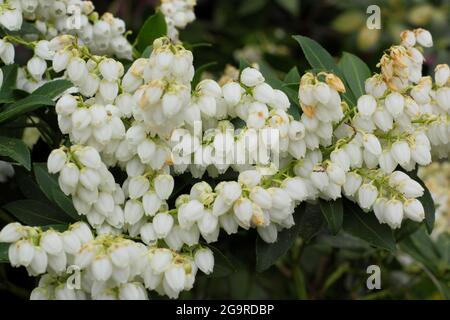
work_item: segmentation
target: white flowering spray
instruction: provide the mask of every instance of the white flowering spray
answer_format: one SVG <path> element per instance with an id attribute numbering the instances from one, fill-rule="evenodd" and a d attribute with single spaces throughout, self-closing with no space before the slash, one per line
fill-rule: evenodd
<path id="1" fill-rule="evenodd" d="M 77 222 L 61 232 L 51 228 L 25 226 L 16 222 L 6 225 L 0 233 L 0 242 L 9 243 L 8 257 L 12 267 L 24 266 L 31 276 L 41 276 L 38 287 L 33 290 L 30 299 L 148 299 L 148 290 L 173 298 L 193 287 L 198 270 L 208 275 L 214 271 L 214 255 L 208 244 L 218 241 L 220 234 L 234 235 L 240 229 L 255 229 L 264 242 L 277 242 L 278 232 L 293 226 L 295 208 L 302 202 L 331 201 L 346 197 L 393 229 L 400 228 L 405 219 L 421 222 L 426 214 L 420 199 L 425 189 L 405 172 L 430 163 L 434 156 L 443 157 L 449 154 L 450 69 L 446 64 L 437 65 L 433 78 L 422 75 L 423 48 L 433 46 L 432 38 L 428 31 L 421 29 L 402 32 L 401 43 L 388 49 L 380 61 L 381 72 L 365 80 L 365 91 L 352 107 L 343 97 L 346 91 L 344 81 L 331 71 L 308 72 L 299 78 L 298 101 L 300 117 L 295 119 L 289 110 L 294 107 L 285 92 L 270 85 L 257 66 L 244 68 L 240 73 L 220 80 L 204 79 L 192 85 L 194 77 L 193 54 L 180 43 L 177 32 L 195 19 L 193 11 L 196 1 L 163 0 L 160 7 L 168 26 L 168 36 L 154 40 L 149 58 L 138 58 L 127 68 L 113 57 L 133 60 L 133 48 L 126 39 L 125 22 L 106 13 L 100 17 L 90 1 L 55 1 L 4 1 L 0 6 L 0 26 L 11 31 L 20 30 L 24 19 L 33 23 L 42 35 L 30 41 L 9 34 L 0 40 L 0 58 L 6 66 L 14 63 L 15 43 L 31 48 L 34 54 L 18 72 L 16 87 L 31 92 L 56 77 L 70 81 L 73 87 L 54 99 L 59 129 L 66 136 L 62 146 L 50 152 L 47 163 L 48 173 L 57 174 L 59 187 L 71 200 L 76 211 L 85 222 Z M 175 175 L 187 173 L 201 180 L 192 184 L 189 193 L 178 192 Z M 213 184 L 203 180 L 203 176 L 217 177 L 228 171 L 237 171 L 237 179 L 222 179 Z M 70 267 L 78 268 L 79 286 L 68 285 Z M 123 172 L 121 179 L 113 174 L 113 169 Z"/>

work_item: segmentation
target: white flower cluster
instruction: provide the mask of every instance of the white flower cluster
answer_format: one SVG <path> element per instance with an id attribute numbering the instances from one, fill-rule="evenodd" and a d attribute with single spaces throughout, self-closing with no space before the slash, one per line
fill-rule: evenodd
<path id="1" fill-rule="evenodd" d="M 132 60 L 132 46 L 125 37 L 126 27 L 124 21 L 115 17 L 111 13 L 106 13 L 100 17 L 98 13 L 94 11 L 94 7 L 91 1 L 73 0 L 6 0 L 2 2 L 0 9 L 0 25 L 11 31 L 16 31 L 21 29 L 24 20 L 32 22 L 44 39 L 49 40 L 60 34 L 67 34 L 76 35 L 84 45 L 88 46 L 93 53 L 100 54 L 116 55 L 119 58 Z"/>
<path id="2" fill-rule="evenodd" d="M 34 227 L 24 226 L 19 223 L 15 222 L 5 226 L 0 233 L 0 242 L 10 243 L 8 254 L 11 265 L 15 267 L 24 266 L 30 275 L 35 276 L 46 273 L 59 274 L 66 272 L 66 268 L 74 261 L 76 253 L 81 249 L 83 245 L 93 239 L 92 233 L 88 225 L 83 222 L 78 222 L 70 226 L 68 230 L 61 233 L 52 229 L 44 231 L 39 227 Z"/>
<path id="3" fill-rule="evenodd" d="M 87 146 L 74 145 L 69 148 L 63 147 L 52 151 L 48 160 L 48 171 L 51 173 L 59 173 L 58 183 L 61 189 L 66 195 L 71 195 L 74 206 L 77 211 L 80 215 L 85 215 L 90 225 L 104 232 L 114 232 L 114 228 L 121 229 L 124 223 L 124 215 L 122 206 L 125 200 L 125 196 L 120 186 L 116 184 L 113 176 L 102 161 L 98 152 L 95 148 Z"/>
<path id="4" fill-rule="evenodd" d="M 161 0 L 160 10 L 164 14 L 167 26 L 167 33 L 168 37 L 174 41 L 179 41 L 179 29 L 184 29 L 187 25 L 195 20 L 194 8 L 197 4 L 197 0 Z"/>
<path id="5" fill-rule="evenodd" d="M 311 73 L 307 73 L 301 77 L 298 95 L 301 108 L 303 112 L 300 121 L 305 129 L 304 143 L 307 149 L 314 150 L 322 146 L 327 146 L 331 145 L 333 136 L 333 125 L 339 122 L 344 116 L 341 99 L 339 92 L 345 92 L 345 88 L 341 80 L 333 74 L 322 72 L 316 76 Z M 321 82 L 319 76 L 325 78 Z"/>
<path id="6" fill-rule="evenodd" d="M 59 300 L 86 299 L 107 300 L 116 299 L 147 299 L 146 288 L 175 299 L 182 290 L 191 290 L 198 269 L 207 274 L 212 272 L 214 264 L 213 252 L 208 248 L 198 246 L 195 250 L 184 253 L 142 244 L 122 237 L 109 234 L 94 237 L 88 225 L 82 222 L 78 222 L 70 226 L 67 231 L 59 232 L 51 229 L 44 231 L 38 227 L 27 227 L 15 222 L 7 225 L 0 233 L 0 242 L 10 243 L 8 254 L 11 265 L 15 267 L 24 266 L 30 275 L 35 276 L 44 274 L 31 294 L 32 300 L 53 299 Z M 71 282 L 71 277 L 75 277 L 75 281 Z M 76 273 L 71 276 L 71 271 Z"/>
<path id="7" fill-rule="evenodd" d="M 126 72 L 121 63 L 107 56 L 91 55 L 89 48 L 94 52 L 120 55 L 112 43 L 126 31 L 121 21 L 107 14 L 100 20 L 87 1 L 41 1 L 33 8 L 33 1 L 7 1 L 0 6 L 0 24 L 17 30 L 18 16 L 46 24 L 48 39 L 29 43 L 16 37 L 6 36 L 0 43 L 0 57 L 6 65 L 14 62 L 14 41 L 34 48 L 34 56 L 19 73 L 17 86 L 30 91 L 49 79 L 47 61 L 51 61 L 53 71 L 74 83 L 74 88 L 57 100 L 56 109 L 60 130 L 69 136 L 68 145 L 51 152 L 48 161 L 48 172 L 59 174 L 59 185 L 64 193 L 71 196 L 75 208 L 95 231 L 95 238 L 86 224 L 78 223 L 63 233 L 15 224 L 7 225 L 0 234 L 0 241 L 10 243 L 10 261 L 15 266 L 26 266 L 32 275 L 46 273 L 32 295 L 32 299 L 147 299 L 147 289 L 175 298 L 183 291 L 192 288 L 198 268 L 207 274 L 212 272 L 214 264 L 212 252 L 198 243 L 217 241 L 222 228 L 229 235 L 243 229 L 255 228 L 265 242 L 275 242 L 279 231 L 292 226 L 295 207 L 301 202 L 338 199 L 343 195 L 356 202 L 365 211 L 373 210 L 380 223 L 386 223 L 392 228 L 399 228 L 405 218 L 421 222 L 424 218 L 424 208 L 418 199 L 423 193 L 423 187 L 398 169 L 398 165 L 407 171 L 430 162 L 433 154 L 448 155 L 450 148 L 448 112 L 450 108 L 450 68 L 440 64 L 436 69 L 434 82 L 430 77 L 422 77 L 423 56 L 420 47 L 432 46 L 431 34 L 422 29 L 403 32 L 401 45 L 391 47 L 380 61 L 381 72 L 366 80 L 365 92 L 354 107 L 342 101 L 340 94 L 345 92 L 344 83 L 335 75 L 327 72 L 307 73 L 300 78 L 299 101 L 303 112 L 298 122 L 289 113 L 290 101 L 282 91 L 272 88 L 256 68 L 245 68 L 239 75 L 222 82 L 206 79 L 191 88 L 194 72 L 192 52 L 168 39 L 178 34 L 172 30 L 170 36 L 154 40 L 150 57 L 136 59 Z M 188 194 L 177 195 L 173 209 L 168 206 L 176 185 L 173 175 L 187 171 L 199 179 L 207 171 L 213 178 L 229 169 L 240 172 L 237 181 L 222 181 L 213 187 L 204 181 L 194 184 Z M 56 32 L 50 31 L 57 12 L 63 21 L 68 19 L 68 4 L 81 3 L 84 7 L 84 30 L 77 41 L 71 30 L 55 27 Z M 174 26 L 181 27 L 193 19 L 192 9 L 196 1 L 163 1 L 161 9 Z M 80 268 L 82 283 L 76 290 L 68 286 L 65 271 L 69 264 Z M 122 185 L 117 184 L 109 168 L 121 168 L 127 175 Z M 278 153 L 278 163 L 266 153 L 261 155 L 259 149 Z M 235 131 L 235 122 L 244 122 L 243 126 Z M 40 13 L 45 6 L 48 12 Z"/>

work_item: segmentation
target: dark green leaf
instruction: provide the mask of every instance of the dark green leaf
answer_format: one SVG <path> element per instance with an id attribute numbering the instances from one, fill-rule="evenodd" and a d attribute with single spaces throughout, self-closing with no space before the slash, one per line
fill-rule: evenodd
<path id="1" fill-rule="evenodd" d="M 148 45 L 150 46 L 147 46 L 143 52 L 142 51 L 141 58 L 149 58 L 153 50 L 153 45 Z"/>
<path id="2" fill-rule="evenodd" d="M 26 198 L 41 201 L 46 201 L 47 199 L 45 195 L 41 190 L 29 173 L 22 169 L 18 168 L 15 171 L 15 176 L 14 176 L 21 191 Z"/>
<path id="3" fill-rule="evenodd" d="M 14 118 L 18 116 L 35 110 L 43 106 L 52 106 L 56 103 L 50 98 L 51 97 L 40 95 L 33 94 L 12 104 L 8 106 L 7 110 L 0 113 L 0 123 L 1 123 Z"/>
<path id="4" fill-rule="evenodd" d="M 268 0 L 253 0 L 249 1 L 242 1 L 240 7 L 238 11 L 239 15 L 243 16 L 255 13 L 261 9 L 267 4 Z"/>
<path id="5" fill-rule="evenodd" d="M 17 78 L 17 70 L 18 66 L 17 64 L 13 64 L 11 65 L 7 65 L 2 67 L 3 77 L 3 83 L 1 88 L 1 92 L 2 94 L 7 91 L 11 90 L 15 87 Z"/>
<path id="6" fill-rule="evenodd" d="M 297 35 L 292 37 L 300 44 L 305 56 L 312 68 L 323 71 L 331 72 L 335 74 L 345 83 L 346 82 L 343 74 L 335 62 L 332 56 L 318 43 L 312 39 L 304 36 Z M 346 91 L 343 95 L 343 97 L 350 106 L 355 105 L 356 100 L 352 93 L 348 90 L 348 83 L 346 86 Z"/>
<path id="7" fill-rule="evenodd" d="M 48 173 L 46 163 L 33 163 L 35 177 L 38 184 L 41 189 L 45 194 L 49 200 L 57 204 L 67 215 L 76 220 L 78 220 L 79 216 L 76 211 L 70 198 L 63 193 L 60 188 L 57 180 L 57 176 L 52 174 Z"/>
<path id="8" fill-rule="evenodd" d="M 394 234 L 395 234 L 396 241 L 398 242 L 404 239 L 412 234 L 418 230 L 422 224 L 411 220 L 407 220 L 402 223 L 402 224 L 401 228 L 396 230 Z"/>
<path id="9" fill-rule="evenodd" d="M 64 231 L 68 230 L 69 226 L 68 224 L 53 224 L 51 225 L 46 225 L 41 227 L 43 231 L 50 230 L 50 229 L 53 230 L 60 232 L 64 232 Z"/>
<path id="10" fill-rule="evenodd" d="M 61 79 L 57 80 L 54 80 L 47 83 L 41 86 L 34 91 L 33 91 L 32 95 L 40 95 L 49 97 L 53 99 L 55 98 L 71 87 L 73 87 L 73 85 L 70 81 Z"/>
<path id="11" fill-rule="evenodd" d="M 363 61 L 358 57 L 350 53 L 344 52 L 342 57 L 339 63 L 339 66 L 343 73 L 346 81 L 353 93 L 356 99 L 365 94 L 365 80 L 370 77 L 371 73 L 370 70 L 364 61 Z"/>
<path id="12" fill-rule="evenodd" d="M 214 257 L 214 268 L 213 273 L 209 275 L 209 277 L 214 278 L 226 277 L 235 272 L 236 272 L 236 270 L 230 261 L 221 251 L 214 247 L 210 245 L 207 246 L 212 250 Z"/>
<path id="13" fill-rule="evenodd" d="M 0 136 L 0 155 L 8 157 L 16 161 L 21 165 L 25 167 L 27 170 L 31 170 L 30 156 L 30 152 L 28 148 L 23 141 L 18 139 Z"/>
<path id="14" fill-rule="evenodd" d="M 343 226 L 344 230 L 354 236 L 362 239 L 374 246 L 391 251 L 394 251 L 396 247 L 395 239 L 392 230 L 386 225 L 380 224 L 373 212 L 365 213 L 355 204 L 345 199 L 344 204 L 344 210 L 345 212 Z"/>
<path id="15" fill-rule="evenodd" d="M 306 58 L 311 66 L 312 67 L 319 70 L 332 72 L 339 76 L 339 77 L 343 78 L 343 74 L 336 64 L 332 56 L 318 43 L 314 40 L 310 38 L 303 36 L 297 35 L 293 37 L 300 45 L 304 53 Z"/>
<path id="16" fill-rule="evenodd" d="M 243 59 L 242 58 L 239 62 L 239 69 L 241 73 L 245 68 L 250 67 L 250 65 L 247 60 Z"/>
<path id="17" fill-rule="evenodd" d="M 418 199 L 422 204 L 424 208 L 425 212 L 425 222 L 427 230 L 430 235 L 433 230 L 435 221 L 435 206 L 430 192 L 423 182 L 419 181 L 420 182 L 424 189 L 424 195 Z"/>
<path id="18" fill-rule="evenodd" d="M 297 67 L 293 67 L 286 75 L 284 79 L 284 82 L 287 84 L 292 83 L 296 83 L 298 87 L 298 85 L 300 80 L 300 74 Z"/>
<path id="19" fill-rule="evenodd" d="M 3 207 L 20 221 L 23 223 L 33 226 L 42 226 L 52 224 L 65 224 L 69 222 L 73 222 L 73 219 L 68 219 L 69 217 L 61 211 L 42 202 L 26 199 L 28 200 L 20 200 L 12 202 L 7 204 Z"/>
<path id="20" fill-rule="evenodd" d="M 305 210 L 301 212 L 299 219 L 299 234 L 303 239 L 307 243 L 318 234 L 322 227 L 324 223 L 323 215 L 321 214 L 321 210 L 319 205 L 313 205 L 307 204 Z"/>
<path id="21" fill-rule="evenodd" d="M 300 6 L 300 0 L 276 0 L 277 3 L 292 15 L 296 16 L 299 14 Z"/>
<path id="22" fill-rule="evenodd" d="M 295 225 L 288 229 L 285 229 L 278 233 L 277 239 L 275 243 L 270 244 L 265 242 L 259 237 L 257 237 L 256 246 L 256 268 L 259 272 L 263 271 L 267 269 L 272 265 L 289 250 L 294 243 L 298 236 L 301 226 L 301 221 L 302 214 L 305 209 L 305 205 L 300 205 L 302 206 L 297 207 L 294 215 Z"/>
<path id="23" fill-rule="evenodd" d="M 211 62 L 201 66 L 197 69 L 196 70 L 191 84 L 193 89 L 194 88 L 195 88 L 200 81 L 203 73 L 205 70 L 217 64 L 216 62 Z"/>
<path id="24" fill-rule="evenodd" d="M 0 263 L 8 263 L 9 261 L 8 255 L 8 251 L 10 244 L 8 243 L 0 243 Z"/>
<path id="25" fill-rule="evenodd" d="M 161 37 L 165 36 L 167 33 L 167 27 L 164 15 L 159 10 L 155 14 L 149 17 L 141 28 L 139 32 L 134 46 L 139 52 L 143 52 L 149 45 L 152 45 L 154 40 Z"/>
<path id="26" fill-rule="evenodd" d="M 52 191 L 53 201 L 66 213 L 71 217 L 75 219 L 76 220 L 80 218 L 79 215 L 73 205 L 73 203 L 71 199 L 67 196 L 59 189 L 53 189 Z"/>
<path id="27" fill-rule="evenodd" d="M 342 199 L 338 199 L 335 201 L 327 201 L 320 199 L 320 207 L 326 221 L 330 229 L 332 234 L 336 235 L 342 227 L 343 219 L 343 208 Z"/>

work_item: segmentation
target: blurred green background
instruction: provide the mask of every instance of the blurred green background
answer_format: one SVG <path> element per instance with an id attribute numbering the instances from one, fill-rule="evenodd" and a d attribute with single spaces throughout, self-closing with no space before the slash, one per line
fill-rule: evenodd
<path id="1" fill-rule="evenodd" d="M 426 73 L 437 64 L 450 62 L 450 1 L 392 0 L 381 1 L 349 0 L 199 0 L 196 9 L 197 20 L 181 32 L 181 39 L 193 47 L 196 68 L 212 61 L 217 63 L 207 71 L 218 79 L 228 63 L 237 67 L 241 58 L 251 62 L 266 62 L 282 77 L 294 64 L 304 71 L 308 67 L 298 45 L 290 36 L 297 34 L 309 36 L 317 41 L 335 56 L 340 56 L 343 51 L 351 52 L 361 57 L 375 73 L 375 66 L 383 51 L 398 41 L 400 31 L 409 28 L 424 27 L 433 33 L 435 46 L 426 52 Z M 334 237 L 323 229 L 317 234 L 310 234 L 310 239 L 299 239 L 293 248 L 274 266 L 262 273 L 255 272 L 255 250 L 256 232 L 243 232 L 219 242 L 218 247 L 229 258 L 234 270 L 224 270 L 225 277 L 212 279 L 199 274 L 193 291 L 182 294 L 182 298 L 205 299 L 215 298 L 228 299 L 266 298 L 271 299 L 439 299 L 450 297 L 450 235 L 448 211 L 446 207 L 440 212 L 438 223 L 443 226 L 433 234 L 432 240 L 424 241 L 425 231 L 421 229 L 411 237 L 401 242 L 396 253 L 392 254 L 371 247 L 365 243 L 344 233 Z M 129 0 L 93 1 L 100 13 L 109 11 L 125 20 L 135 36 L 145 19 L 154 12 L 159 0 Z M 0 298 L 28 298 L 29 290 L 35 286 L 34 280 L 27 277 L 24 269 L 14 269 L 5 265 L 0 265 Z M 379 265 L 381 269 L 381 290 L 370 291 L 366 287 L 366 267 L 373 264 Z M 382 27 L 379 31 L 366 29 L 367 7 L 374 4 L 380 6 Z M 450 173 L 437 183 L 447 183 L 443 193 L 448 193 Z"/>

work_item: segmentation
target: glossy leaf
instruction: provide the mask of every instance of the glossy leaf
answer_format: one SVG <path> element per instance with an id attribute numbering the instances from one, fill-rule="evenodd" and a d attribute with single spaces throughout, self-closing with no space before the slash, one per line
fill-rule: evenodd
<path id="1" fill-rule="evenodd" d="M 33 165 L 35 177 L 38 184 L 40 188 L 45 194 L 47 198 L 51 201 L 55 203 L 71 218 L 75 220 L 79 220 L 79 216 L 73 206 L 71 199 L 63 193 L 60 189 L 57 179 L 56 175 L 49 174 L 45 163 L 34 163 Z"/>
<path id="2" fill-rule="evenodd" d="M 342 227 L 343 219 L 343 208 L 342 199 L 338 199 L 335 201 L 330 201 L 320 200 L 320 207 L 323 215 L 330 229 L 332 234 L 336 235 Z"/>
<path id="3" fill-rule="evenodd" d="M 392 230 L 387 225 L 379 223 L 373 212 L 365 213 L 355 204 L 347 200 L 344 203 L 344 216 L 343 229 L 347 232 L 354 236 L 362 239 L 374 246 L 380 248 L 390 251 L 394 251 L 396 247 L 395 239 Z"/>
<path id="4" fill-rule="evenodd" d="M 33 94 L 12 104 L 8 106 L 6 110 L 0 113 L 0 123 L 7 121 L 21 115 L 35 110 L 43 106 L 53 106 L 55 103 L 50 97 L 42 95 Z"/>
<path id="5" fill-rule="evenodd" d="M 28 200 L 20 200 L 16 201 L 6 204 L 3 208 L 5 209 L 18 219 L 21 222 L 31 226 L 42 226 L 52 224 L 65 224 L 74 220 L 71 219 L 63 212 L 45 203 L 34 200 L 26 199 Z"/>
<path id="6" fill-rule="evenodd" d="M 285 229 L 278 233 L 277 239 L 275 243 L 265 243 L 258 235 L 256 243 L 256 268 L 259 272 L 263 271 L 267 269 L 272 265 L 290 249 L 294 243 L 298 236 L 300 231 L 301 225 L 301 221 L 300 221 L 305 209 L 305 205 L 300 205 L 302 206 L 297 207 L 294 215 L 295 225 L 289 229 Z"/>
<path id="7" fill-rule="evenodd" d="M 167 33 L 167 27 L 164 15 L 159 10 L 154 15 L 150 16 L 145 22 L 139 32 L 134 46 L 139 52 L 143 52 L 149 45 L 152 45 L 154 40 L 161 37 L 165 36 Z"/>
<path id="8" fill-rule="evenodd" d="M 346 81 L 348 85 L 352 91 L 355 97 L 358 98 L 365 94 L 365 80 L 369 78 L 371 74 L 370 70 L 366 63 L 356 56 L 348 52 L 344 52 L 342 57 L 339 63 L 339 66 L 343 73 Z"/>
<path id="9" fill-rule="evenodd" d="M 29 149 L 23 141 L 19 139 L 0 136 L 0 155 L 8 157 L 17 162 L 28 170 L 31 170 L 30 153 Z"/>

